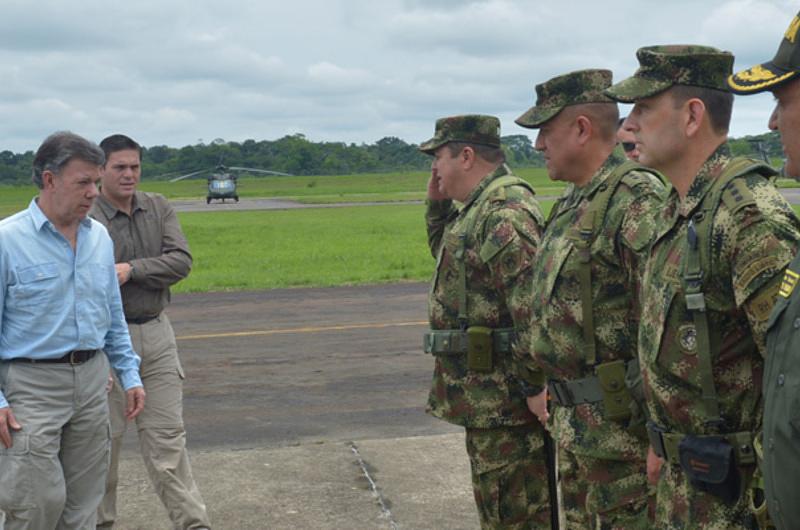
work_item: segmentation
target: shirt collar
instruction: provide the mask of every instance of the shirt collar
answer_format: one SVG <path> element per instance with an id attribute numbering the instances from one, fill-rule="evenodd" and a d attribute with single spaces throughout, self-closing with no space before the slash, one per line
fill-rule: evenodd
<path id="1" fill-rule="evenodd" d="M 128 214 L 120 210 L 104 197 L 101 193 L 95 200 L 100 208 L 103 212 L 107 219 L 111 219 L 119 213 Z M 139 200 L 139 193 L 138 189 L 134 194 L 132 202 L 131 214 L 139 209 L 147 210 L 142 201 Z"/>
<path id="2" fill-rule="evenodd" d="M 473 189 L 464 203 L 464 207 L 465 209 L 471 205 L 483 192 L 493 180 L 500 177 L 511 173 L 510 169 L 504 162 L 492 172 L 482 179 L 480 183 Z"/>
<path id="3" fill-rule="evenodd" d="M 720 174 L 731 159 L 731 154 L 727 143 L 723 143 L 718 147 L 706 161 L 701 168 L 690 186 L 686 196 L 680 200 L 679 212 L 681 216 L 688 217 L 697 208 L 712 185 L 714 180 Z"/>
<path id="4" fill-rule="evenodd" d="M 32 199 L 29 205 L 28 210 L 32 220 L 35 230 L 40 231 L 44 225 L 48 225 L 54 228 L 54 226 L 38 205 L 38 196 Z M 90 228 L 92 221 L 87 215 L 79 222 L 82 227 Z"/>

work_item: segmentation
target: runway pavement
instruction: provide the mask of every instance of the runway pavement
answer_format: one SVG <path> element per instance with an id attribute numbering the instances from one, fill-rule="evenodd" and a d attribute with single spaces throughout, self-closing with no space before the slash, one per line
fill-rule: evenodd
<path id="1" fill-rule="evenodd" d="M 186 375 L 184 415 L 195 473 L 216 529 L 478 529 L 479 525 L 472 497 L 463 430 L 425 415 L 424 408 L 433 360 L 421 352 L 421 336 L 425 327 L 427 286 L 418 282 L 375 286 L 309 289 L 284 289 L 258 292 L 176 295 L 168 313 L 174 325 Z M 169 529 L 165 511 L 153 493 L 136 450 L 134 428 L 126 434 L 121 473 L 119 529 Z"/>

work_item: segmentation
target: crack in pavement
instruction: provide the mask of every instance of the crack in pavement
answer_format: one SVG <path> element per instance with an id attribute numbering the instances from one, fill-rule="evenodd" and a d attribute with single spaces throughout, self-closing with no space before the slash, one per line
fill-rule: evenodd
<path id="1" fill-rule="evenodd" d="M 399 526 L 394 519 L 385 499 L 379 489 L 375 481 L 370 474 L 366 463 L 361 456 L 355 443 L 353 442 L 349 442 L 350 449 L 354 455 L 361 470 L 368 482 L 370 490 L 379 503 L 381 510 L 381 516 L 389 521 L 390 527 L 393 530 L 399 530 Z"/>

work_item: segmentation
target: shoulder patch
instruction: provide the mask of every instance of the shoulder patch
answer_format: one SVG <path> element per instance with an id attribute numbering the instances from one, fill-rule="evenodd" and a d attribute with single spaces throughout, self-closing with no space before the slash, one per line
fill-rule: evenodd
<path id="1" fill-rule="evenodd" d="M 779 293 L 778 293 L 781 297 L 786 298 L 790 297 L 797 283 L 800 278 L 800 274 L 797 273 L 787 268 L 784 275 L 783 279 L 780 285 Z"/>
<path id="2" fill-rule="evenodd" d="M 781 284 L 775 283 L 773 285 L 763 289 L 758 293 L 755 296 L 750 304 L 750 308 L 753 315 L 758 321 L 766 321 L 769 317 L 775 304 L 780 287 L 782 289 Z"/>
<path id="3" fill-rule="evenodd" d="M 733 178 L 727 185 L 723 191 L 722 196 L 722 200 L 728 210 L 734 212 L 746 206 L 756 204 L 755 195 L 744 178 Z"/>

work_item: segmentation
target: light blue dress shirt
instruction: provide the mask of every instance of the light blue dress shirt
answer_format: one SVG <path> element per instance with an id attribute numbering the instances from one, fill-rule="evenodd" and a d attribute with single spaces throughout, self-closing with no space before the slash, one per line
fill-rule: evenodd
<path id="1" fill-rule="evenodd" d="M 75 252 L 67 240 L 46 217 L 34 198 L 27 209 L 0 221 L 0 362 L 20 357 L 36 359 L 58 358 L 73 350 L 103 349 L 125 390 L 142 384 L 139 374 L 139 357 L 133 350 L 124 315 L 114 263 L 113 244 L 104 226 L 88 217 L 79 223 Z M 0 409 L 9 405 L 0 390 Z"/>

